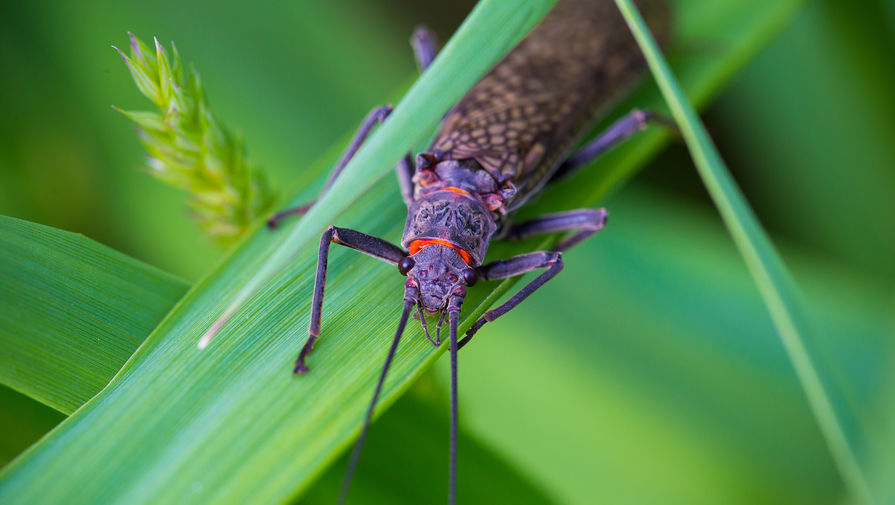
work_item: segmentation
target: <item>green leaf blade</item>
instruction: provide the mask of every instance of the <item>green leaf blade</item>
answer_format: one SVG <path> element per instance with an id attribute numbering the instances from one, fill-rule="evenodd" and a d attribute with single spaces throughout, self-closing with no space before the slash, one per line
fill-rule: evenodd
<path id="1" fill-rule="evenodd" d="M 696 167 L 762 295 L 839 470 L 854 496 L 862 503 L 874 503 L 872 493 L 844 427 L 845 412 L 837 411 L 831 398 L 832 383 L 823 381 L 806 343 L 810 341 L 813 330 L 805 313 L 801 296 L 787 269 L 734 181 L 695 111 L 687 100 L 638 11 L 630 0 L 615 0 L 642 49 L 659 86 L 685 139 Z"/>
<path id="2" fill-rule="evenodd" d="M 482 75 L 546 13 L 553 2 L 488 2 L 483 2 L 455 39 L 466 39 L 463 45 L 451 42 L 382 129 L 363 147 L 341 178 L 349 183 L 332 187 L 329 203 L 321 201 L 290 235 L 256 233 L 216 272 L 192 290 L 104 391 L 56 429 L 50 438 L 66 442 L 38 445 L 0 474 L 1 500 L 54 501 L 64 496 L 71 502 L 231 502 L 280 503 L 309 484 L 341 450 L 355 433 L 369 392 L 369 378 L 359 371 L 376 371 L 380 360 L 369 358 L 383 348 L 379 338 L 345 347 L 353 338 L 338 322 L 326 321 L 329 346 L 342 344 L 341 350 L 328 356 L 318 347 L 312 373 L 295 380 L 288 374 L 299 341 L 305 339 L 317 235 L 343 208 L 389 170 L 417 138 L 424 138 L 451 104 Z M 389 406 L 423 366 L 438 357 L 422 338 L 409 338 L 395 362 L 382 407 Z M 357 305 L 358 296 L 378 302 L 395 299 L 391 267 L 364 264 L 368 281 L 351 290 L 329 292 L 328 307 Z M 225 307 L 224 293 L 254 293 L 262 284 L 264 288 L 229 322 L 213 345 L 200 354 L 195 349 L 199 337 Z M 397 233 L 403 220 L 393 184 L 379 184 L 363 208 L 390 209 L 384 229 L 355 224 L 369 232 L 387 236 Z M 73 467 L 93 468 L 89 481 L 97 485 L 65 489 L 27 485 L 57 471 L 67 473 Z M 363 311 L 363 327 L 392 327 L 397 314 L 384 308 L 378 315 Z M 111 432 L 124 436 L 113 444 L 94 444 L 91 439 Z M 258 282 L 247 274 L 261 271 L 263 280 L 277 274 L 272 283 Z M 354 209 L 353 218 L 367 223 L 364 210 Z M 296 430 L 297 423 L 318 427 L 317 431 Z M 332 373 L 351 378 L 331 385 Z M 284 264 L 298 254 L 297 264 L 283 270 Z M 335 274 L 330 282 L 352 285 Z M 127 465 L 108 465 L 111 460 L 128 461 Z M 246 417 L 246 405 L 256 414 Z"/>
<path id="3" fill-rule="evenodd" d="M 0 277 L 12 298 L 30 297 L 37 286 L 46 304 L 56 308 L 77 307 L 84 312 L 84 318 L 120 326 L 133 319 L 144 321 L 145 334 L 162 319 L 163 313 L 151 303 L 132 307 L 128 312 L 117 311 L 105 312 L 102 308 L 120 306 L 119 297 L 146 301 L 145 293 L 134 290 L 123 280 L 131 270 L 139 269 L 148 275 L 137 279 L 145 291 L 167 299 L 167 307 L 173 307 L 187 286 L 168 275 L 102 247 L 80 236 L 36 224 L 0 218 L 0 239 L 7 245 L 0 250 L 0 273 L 15 271 L 33 281 L 25 287 L 6 275 Z M 428 496 L 446 494 L 446 489 L 433 489 L 428 470 L 442 462 L 442 451 L 431 449 L 443 446 L 448 416 L 427 402 L 418 387 L 417 394 L 411 395 L 380 424 L 370 440 L 368 454 L 352 496 L 363 503 L 416 503 Z M 65 418 L 63 414 L 4 386 L 0 387 L 0 464 L 5 465 Z M 93 334 L 69 336 L 65 346 L 74 350 L 65 360 L 74 365 L 67 368 L 88 376 L 100 377 L 92 391 L 65 400 L 75 408 L 87 400 L 113 377 L 142 339 L 91 339 Z M 488 483 L 489 491 L 496 496 L 512 497 L 515 503 L 551 503 L 540 491 L 468 434 L 461 432 L 461 466 L 474 470 L 476 478 Z M 103 291 L 83 289 L 82 285 L 63 291 L 47 290 L 48 278 L 74 278 L 73 269 L 95 275 L 94 264 L 111 275 L 96 279 L 107 283 Z M 2 349 L 17 358 L 17 369 L 32 367 L 37 372 L 19 378 L 26 381 L 38 374 L 51 375 L 56 371 L 46 362 L 20 353 L 21 342 L 4 338 Z M 332 468 L 304 503 L 329 502 L 338 491 L 344 463 Z M 30 329 L 29 338 L 42 341 L 45 351 L 56 358 L 61 347 L 43 336 L 53 330 L 44 319 L 40 327 Z M 406 472 L 407 468 L 415 468 L 414 486 L 398 488 L 388 483 Z M 96 356 L 113 356 L 104 369 L 97 370 L 91 359 Z M 486 498 L 476 492 L 462 498 L 465 503 L 485 502 Z M 25 263 L 49 265 L 46 271 L 29 271 Z M 41 388 L 42 381 L 21 388 L 32 392 Z M 0 314 L 11 316 L 8 305 L 0 304 Z M 13 248 L 16 243 L 24 254 L 10 254 Z M 181 289 L 167 289 L 173 280 Z M 78 324 L 78 317 L 69 317 L 68 322 Z M 91 373 L 79 372 L 86 367 Z"/>
<path id="4" fill-rule="evenodd" d="M 540 0 L 533 2 L 519 2 L 483 0 L 476 7 L 419 80 L 415 83 L 383 124 L 361 147 L 329 190 L 289 232 L 288 238 L 257 273 L 236 295 L 214 326 L 213 331 L 223 324 L 252 296 L 293 258 L 295 250 L 315 240 L 328 225 L 366 190 L 390 171 L 397 161 L 421 141 L 428 137 L 448 109 L 504 55 L 511 50 L 550 9 L 557 0 Z M 448 75 L 453 86 L 444 86 Z M 213 332 L 202 340 L 213 338 Z"/>
<path id="5" fill-rule="evenodd" d="M 433 387 L 440 397 L 434 398 L 419 386 L 428 376 L 420 381 L 385 414 L 369 434 L 352 486 L 349 503 L 378 504 L 394 504 L 445 503 L 448 497 L 448 483 L 432 477 L 446 465 L 445 451 L 449 429 L 447 404 L 442 401 L 447 392 Z M 500 457 L 461 426 L 458 436 L 458 468 L 464 468 L 464 479 L 458 486 L 457 502 L 469 505 L 476 504 L 511 503 L 519 505 L 544 505 L 557 502 L 544 493 L 530 478 L 502 461 Z M 299 501 L 304 505 L 333 504 L 339 493 L 348 459 L 345 453 Z"/>
<path id="6" fill-rule="evenodd" d="M 79 235 L 7 217 L 0 216 L 0 308 L 0 382 L 64 413 L 71 413 L 104 387 L 186 289 L 183 281 L 102 246 Z"/>

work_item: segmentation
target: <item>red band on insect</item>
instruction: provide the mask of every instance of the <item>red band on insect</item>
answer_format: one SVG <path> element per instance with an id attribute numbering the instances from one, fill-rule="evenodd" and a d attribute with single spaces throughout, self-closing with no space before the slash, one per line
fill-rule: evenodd
<path id="1" fill-rule="evenodd" d="M 446 187 L 439 190 L 442 191 L 449 191 L 455 193 L 460 194 L 471 197 L 472 195 L 468 192 L 462 189 L 455 187 Z"/>
<path id="2" fill-rule="evenodd" d="M 428 194 L 435 193 L 445 191 L 451 192 L 457 194 L 463 195 L 470 198 L 474 198 L 472 194 L 462 189 L 455 187 L 450 186 L 450 187 L 441 188 L 433 191 Z"/>
<path id="3" fill-rule="evenodd" d="M 456 251 L 468 266 L 473 266 L 472 256 L 465 250 L 459 246 L 449 241 L 441 239 L 419 239 L 411 242 L 408 247 L 410 253 L 413 255 L 430 245 L 436 244 L 448 247 Z"/>

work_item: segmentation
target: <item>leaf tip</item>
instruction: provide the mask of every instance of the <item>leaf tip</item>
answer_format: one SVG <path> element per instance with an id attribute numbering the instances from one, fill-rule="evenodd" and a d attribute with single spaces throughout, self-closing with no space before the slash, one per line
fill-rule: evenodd
<path id="1" fill-rule="evenodd" d="M 130 43 L 131 48 L 133 52 L 138 58 L 142 59 L 142 53 L 140 50 L 138 41 L 135 35 L 131 31 L 127 31 Z"/>
<path id="2" fill-rule="evenodd" d="M 123 51 L 116 46 L 115 45 L 111 45 L 112 48 L 123 58 L 126 63 L 128 62 L 127 56 L 125 55 Z"/>

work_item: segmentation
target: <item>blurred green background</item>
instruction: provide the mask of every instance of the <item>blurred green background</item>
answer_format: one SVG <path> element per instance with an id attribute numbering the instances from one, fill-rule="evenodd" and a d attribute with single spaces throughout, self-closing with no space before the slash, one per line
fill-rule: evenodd
<path id="1" fill-rule="evenodd" d="M 468 432 L 520 471 L 537 488 L 559 503 L 843 503 L 843 487 L 759 296 L 704 191 L 684 147 L 676 143 L 607 203 L 614 220 L 601 235 L 568 254 L 564 273 L 525 303 L 525 309 L 491 326 L 463 356 L 461 415 Z M 148 108 L 110 44 L 125 46 L 127 29 L 146 39 L 175 40 L 182 56 L 199 69 L 218 119 L 244 136 L 251 155 L 266 171 L 283 199 L 301 191 L 312 196 L 321 182 L 304 169 L 343 138 L 372 106 L 395 99 L 416 72 L 407 40 L 415 24 L 425 23 L 446 39 L 474 2 L 359 1 L 270 3 L 212 2 L 65 2 L 44 0 L 0 6 L 0 213 L 80 233 L 193 282 L 226 252 L 201 235 L 186 215 L 182 195 L 141 172 L 142 154 L 130 122 L 109 107 Z M 891 440 L 895 410 L 893 291 L 895 247 L 895 6 L 884 0 L 861 2 L 812 1 L 720 95 L 703 116 L 721 152 L 815 309 L 826 353 L 848 380 L 854 406 L 881 439 L 861 441 L 860 457 L 883 495 L 895 500 L 893 456 L 878 449 Z M 16 435 L 4 439 L 4 462 L 62 418 L 4 388 L 0 397 L 4 427 Z M 690 49 L 711 53 L 711 40 Z M 444 485 L 436 471 L 432 486 Z M 434 380 L 445 382 L 442 367 Z"/>

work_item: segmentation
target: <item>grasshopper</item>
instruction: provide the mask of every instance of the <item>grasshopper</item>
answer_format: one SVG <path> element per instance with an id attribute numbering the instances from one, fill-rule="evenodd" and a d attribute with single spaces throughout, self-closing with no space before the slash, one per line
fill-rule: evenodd
<path id="1" fill-rule="evenodd" d="M 456 503 L 457 353 L 486 324 L 506 314 L 563 269 L 562 253 L 605 227 L 608 215 L 606 209 L 581 209 L 547 215 L 524 222 L 513 222 L 512 215 L 548 184 L 570 174 L 646 126 L 652 115 L 637 109 L 613 123 L 605 132 L 571 152 L 582 135 L 619 92 L 631 86 L 645 67 L 641 53 L 612 0 L 561 0 L 543 21 L 468 92 L 446 115 L 429 149 L 413 158 L 409 153 L 396 165 L 397 176 L 408 214 L 400 246 L 355 230 L 331 226 L 321 237 L 308 338 L 295 363 L 294 374 L 308 373 L 307 359 L 321 333 L 321 319 L 330 245 L 334 242 L 390 263 L 405 277 L 402 314 L 351 457 L 338 502 L 344 502 L 387 373 L 413 308 L 433 345 L 440 346 L 440 327 L 448 317 L 451 369 L 451 414 L 449 503 Z M 499 280 L 536 270 L 545 270 L 503 304 L 486 312 L 458 341 L 458 321 L 467 288 L 480 280 Z M 494 239 L 519 240 L 538 234 L 569 232 L 554 248 L 483 263 L 490 243 Z M 369 113 L 323 189 L 325 193 L 377 123 L 385 121 L 392 107 L 382 105 Z M 419 66 L 424 71 L 437 55 L 435 37 L 422 27 L 410 39 Z M 655 34 L 661 39 L 667 30 L 665 7 L 660 0 L 638 2 Z M 285 217 L 305 213 L 314 202 L 275 214 L 267 223 L 272 230 Z M 426 328 L 426 314 L 439 317 L 434 340 Z"/>

